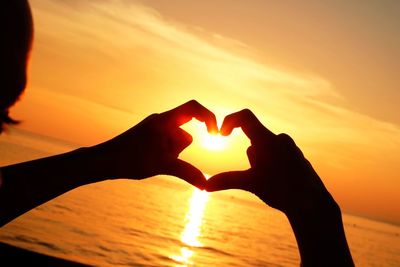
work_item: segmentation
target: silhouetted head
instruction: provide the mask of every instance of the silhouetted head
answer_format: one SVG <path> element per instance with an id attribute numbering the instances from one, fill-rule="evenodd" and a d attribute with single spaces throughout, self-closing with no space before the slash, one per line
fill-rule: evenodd
<path id="1" fill-rule="evenodd" d="M 18 123 L 9 117 L 9 109 L 19 98 L 25 88 L 27 79 L 27 64 L 33 36 L 33 22 L 28 0 L 8 0 L 0 2 L 0 52 L 0 133 L 5 125 Z"/>

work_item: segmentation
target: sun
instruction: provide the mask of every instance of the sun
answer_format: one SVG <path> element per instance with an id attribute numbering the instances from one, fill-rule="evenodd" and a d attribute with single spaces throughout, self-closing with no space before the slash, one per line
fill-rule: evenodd
<path id="1" fill-rule="evenodd" d="M 206 132 L 206 133 L 203 134 L 202 133 L 200 142 L 203 147 L 209 150 L 216 151 L 220 151 L 226 148 L 227 144 L 227 138 L 222 136 L 219 134 L 210 134 Z"/>

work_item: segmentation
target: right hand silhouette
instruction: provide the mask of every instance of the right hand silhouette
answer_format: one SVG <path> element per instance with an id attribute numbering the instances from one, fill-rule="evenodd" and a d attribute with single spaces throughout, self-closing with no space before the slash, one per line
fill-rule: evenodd
<path id="1" fill-rule="evenodd" d="M 317 205 L 325 203 L 334 204 L 333 199 L 323 184 L 321 180 L 310 164 L 305 158 L 300 150 L 289 136 L 285 134 L 276 135 L 266 128 L 261 123 L 249 109 L 243 110 L 226 116 L 220 130 L 221 134 L 226 136 L 230 134 L 234 128 L 241 127 L 243 131 L 251 141 L 251 146 L 248 148 L 247 153 L 251 168 L 244 171 L 233 171 L 221 173 L 212 177 L 207 181 L 206 188 L 207 191 L 215 191 L 229 189 L 241 189 L 246 190 L 255 194 L 267 204 L 287 214 L 292 212 L 296 212 L 315 209 Z"/>

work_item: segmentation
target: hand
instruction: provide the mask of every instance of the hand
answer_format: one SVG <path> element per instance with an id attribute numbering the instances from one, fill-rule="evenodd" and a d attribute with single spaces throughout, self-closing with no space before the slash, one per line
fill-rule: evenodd
<path id="1" fill-rule="evenodd" d="M 107 172 L 111 178 L 124 178 L 141 179 L 161 174 L 172 175 L 180 178 L 202 189 L 206 180 L 202 172 L 188 162 L 178 159 L 179 154 L 192 143 L 192 136 L 179 127 L 194 118 L 205 123 L 209 132 L 217 132 L 218 130 L 215 115 L 196 101 L 192 100 L 172 110 L 159 114 L 152 114 L 137 125 L 113 139 L 95 147 L 97 154 L 106 156 L 109 163 L 107 167 Z"/>
<path id="2" fill-rule="evenodd" d="M 285 134 L 276 135 L 263 126 L 253 113 L 250 110 L 246 109 L 229 115 L 225 118 L 220 131 L 222 135 L 229 135 L 235 127 L 241 127 L 243 131 L 251 141 L 251 146 L 248 148 L 247 153 L 251 168 L 244 171 L 234 171 L 217 174 L 208 180 L 206 186 L 206 191 L 214 191 L 228 189 L 241 189 L 249 191 L 255 194 L 270 206 L 280 210 L 286 214 L 294 211 L 314 209 L 317 203 L 327 203 L 331 204 L 333 200 L 309 162 L 304 157 L 301 151 L 290 137 Z"/>

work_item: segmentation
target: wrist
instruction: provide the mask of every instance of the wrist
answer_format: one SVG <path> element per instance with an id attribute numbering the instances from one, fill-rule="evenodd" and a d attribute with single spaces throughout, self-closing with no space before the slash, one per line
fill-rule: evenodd
<path id="1" fill-rule="evenodd" d="M 80 148 L 75 151 L 78 159 L 84 163 L 86 171 L 84 183 L 86 184 L 103 181 L 107 179 L 114 178 L 112 169 L 108 162 L 107 155 L 99 146 L 94 146 L 90 147 L 84 147 Z"/>
<path id="2" fill-rule="evenodd" d="M 286 214 L 294 232 L 301 256 L 302 266 L 354 266 L 349 248 L 346 239 L 339 205 L 334 200 L 318 205 L 314 209 L 300 210 Z"/>
<path id="3" fill-rule="evenodd" d="M 313 199 L 311 199 L 307 202 L 303 202 L 302 204 L 297 206 L 290 209 L 285 212 L 286 215 L 290 221 L 299 222 L 304 222 L 311 221 L 315 223 L 317 221 L 336 221 L 337 217 L 341 219 L 341 211 L 339 206 L 331 196 L 328 192 L 326 196 Z"/>

